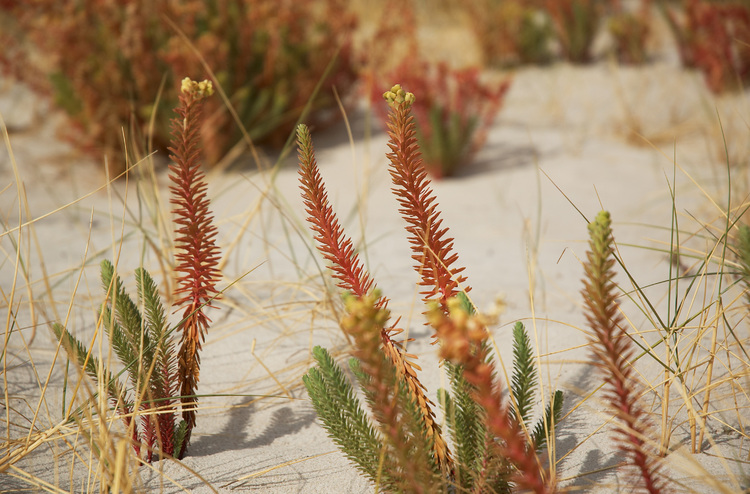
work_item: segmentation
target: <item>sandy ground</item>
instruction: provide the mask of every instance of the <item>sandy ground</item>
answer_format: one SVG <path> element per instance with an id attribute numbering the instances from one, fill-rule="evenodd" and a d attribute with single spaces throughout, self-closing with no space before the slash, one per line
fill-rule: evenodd
<path id="1" fill-rule="evenodd" d="M 633 70 L 601 63 L 584 69 L 563 65 L 518 71 L 505 105 L 474 164 L 459 177 L 433 184 L 478 308 L 489 313 L 504 308 L 492 333 L 505 365 L 511 362 L 510 335 L 513 321 L 524 320 L 543 359 L 542 378 L 546 394 L 555 387 L 566 391 L 566 415 L 600 384 L 587 359 L 580 291 L 588 222 L 603 207 L 611 212 L 620 252 L 632 275 L 643 285 L 665 279 L 669 274 L 668 246 L 672 189 L 685 232 L 701 229 L 690 215 L 709 223 L 721 215 L 706 196 L 724 205 L 727 186 L 717 114 L 724 125 L 731 161 L 747 166 L 747 103 L 741 94 L 717 100 L 706 93 L 699 78 L 667 62 Z M 220 229 L 219 242 L 226 254 L 221 287 L 229 285 L 202 353 L 201 393 L 217 396 L 203 398 L 189 454 L 182 463 L 164 462 L 139 469 L 139 481 L 148 492 L 214 492 L 240 491 L 322 493 L 373 491 L 337 449 L 317 420 L 300 380 L 313 345 L 342 349 L 345 343 L 326 305 L 320 257 L 310 251 L 293 158 L 287 158 L 275 179 L 248 166 L 209 175 L 211 204 Z M 0 102 L 28 209 L 19 208 L 19 192 L 7 150 L 0 153 L 0 209 L 7 231 L 1 239 L 0 284 L 4 293 L 3 321 L 11 298 L 16 327 L 7 344 L 7 383 L 16 425 L 7 434 L 22 438 L 39 403 L 40 383 L 50 380 L 35 427 L 42 430 L 55 425 L 61 414 L 63 364 L 50 369 L 55 347 L 48 320 L 68 320 L 68 328 L 86 342 L 93 336 L 97 303 L 101 301 L 97 262 L 119 257 L 119 270 L 132 288 L 132 270 L 143 263 L 160 281 L 164 275 L 144 236 L 158 240 L 160 228 L 147 206 L 154 201 L 147 182 L 119 181 L 107 189 L 100 165 L 80 156 L 56 139 L 54 129 L 59 117 L 15 85 L 3 84 Z M 424 371 L 419 375 L 433 395 L 444 380 L 415 296 L 415 275 L 395 199 L 390 195 L 385 156 L 385 135 L 378 131 L 366 139 L 366 111 L 350 114 L 354 143 L 349 143 L 343 124 L 313 135 L 330 196 L 350 235 L 359 243 L 374 277 L 416 339 L 408 349 L 419 356 Z M 556 445 L 557 471 L 564 484 L 588 492 L 629 492 L 627 472 L 621 468 L 605 425 L 608 417 L 594 396 L 560 423 Z M 90 460 L 83 438 L 70 432 L 78 457 L 61 441 L 45 443 L 16 466 L 66 491 L 92 489 L 85 465 Z M 717 478 L 729 477 L 716 453 L 733 459 L 744 454 L 715 420 L 707 430 L 719 443 L 697 458 Z M 25 273 L 14 274 L 19 224 L 34 220 L 19 236 Z M 687 444 L 686 425 L 677 423 L 671 444 L 676 450 Z M 152 208 L 167 212 L 166 175 L 157 173 L 161 202 Z M 25 485 L 15 474 L 0 477 L 0 489 L 13 490 Z M 659 382 L 658 370 L 646 362 L 639 368 L 645 381 Z M 625 302 L 634 326 L 648 330 L 644 316 Z M 670 476 L 683 478 L 676 453 L 668 460 Z M 617 280 L 628 287 L 622 272 Z"/>

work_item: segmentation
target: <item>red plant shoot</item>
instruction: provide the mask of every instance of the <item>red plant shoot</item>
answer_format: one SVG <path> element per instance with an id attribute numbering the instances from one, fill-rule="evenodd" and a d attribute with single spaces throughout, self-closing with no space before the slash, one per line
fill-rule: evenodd
<path id="1" fill-rule="evenodd" d="M 494 382 L 495 368 L 493 363 L 487 360 L 486 340 L 488 332 L 480 316 L 470 316 L 462 307 L 458 298 L 452 298 L 446 302 L 446 310 L 433 301 L 433 308 L 428 314 L 431 324 L 436 331 L 442 343 L 440 351 L 441 358 L 463 366 L 463 375 L 467 382 L 474 386 L 474 400 L 486 411 L 486 424 L 488 431 L 502 441 L 491 441 L 491 447 L 498 449 L 498 457 L 507 458 L 515 467 L 511 480 L 524 491 L 544 494 L 556 492 L 556 486 L 550 478 L 549 473 L 540 463 L 534 448 L 527 440 L 517 421 L 513 419 L 512 414 L 499 386 Z"/>
<path id="2" fill-rule="evenodd" d="M 200 159 L 199 134 L 202 100 L 213 92 L 211 83 L 207 81 L 197 83 L 185 78 L 179 98 L 180 103 L 172 122 L 173 145 L 170 149 L 173 163 L 170 167 L 170 178 L 175 184 L 169 187 L 174 197 L 169 201 L 174 205 L 176 232 L 176 270 L 178 274 L 176 294 L 179 298 L 174 305 L 183 309 L 183 318 L 179 327 L 181 334 L 181 346 L 178 356 L 178 370 L 181 386 L 182 416 L 188 425 L 179 456 L 184 456 L 195 421 L 196 391 L 200 369 L 200 359 L 199 355 L 210 321 L 205 313 L 205 309 L 217 294 L 216 283 L 220 275 L 218 270 L 219 250 L 215 243 L 217 231 L 212 221 L 203 173 L 200 169 Z"/>
<path id="3" fill-rule="evenodd" d="M 584 267 L 586 274 L 582 294 L 584 299 L 585 315 L 593 334 L 591 338 L 592 352 L 605 382 L 604 397 L 615 412 L 621 426 L 618 430 L 621 450 L 626 453 L 629 463 L 636 467 L 647 493 L 656 494 L 664 492 L 664 484 L 659 475 L 660 466 L 645 440 L 649 429 L 644 413 L 638 402 L 638 392 L 635 388 L 634 372 L 631 362 L 634 352 L 634 346 L 622 326 L 623 320 L 616 301 L 613 266 L 615 262 L 610 218 L 609 213 L 602 211 L 589 226 L 590 238 L 589 249 Z"/>
<path id="4" fill-rule="evenodd" d="M 360 261 L 354 249 L 351 239 L 347 237 L 328 201 L 328 196 L 315 159 L 311 136 L 307 127 L 302 124 L 298 130 L 298 135 L 301 188 L 309 223 L 315 234 L 318 249 L 327 261 L 334 277 L 339 281 L 338 286 L 360 298 L 371 294 L 375 288 L 375 283 Z M 412 362 L 417 356 L 405 352 L 402 341 L 397 341 L 393 338 L 404 330 L 384 324 L 380 333 L 382 351 L 405 379 L 422 412 L 425 427 L 432 439 L 436 456 L 441 466 L 450 471 L 451 459 L 447 445 L 442 437 L 432 409 L 434 405 L 425 395 L 425 387 L 419 380 L 416 373 L 420 366 Z M 376 303 L 376 308 L 385 310 L 388 302 L 387 298 L 380 296 Z"/>
<path id="5" fill-rule="evenodd" d="M 464 268 L 450 267 L 458 260 L 458 255 L 452 252 L 453 239 L 446 236 L 448 228 L 441 228 L 442 222 L 426 171 L 423 164 L 416 136 L 414 118 L 411 114 L 411 107 L 415 99 L 413 93 L 406 93 L 399 84 L 383 95 L 393 110 L 389 114 L 388 129 L 390 153 L 386 154 L 390 162 L 389 171 L 394 185 L 393 190 L 401 206 L 399 210 L 406 222 L 416 270 L 422 278 L 419 284 L 426 288 L 422 293 L 424 301 L 437 300 L 447 314 L 447 299 L 458 295 L 460 285 L 467 279 L 461 273 Z M 462 287 L 463 291 L 468 292 L 470 287 Z"/>

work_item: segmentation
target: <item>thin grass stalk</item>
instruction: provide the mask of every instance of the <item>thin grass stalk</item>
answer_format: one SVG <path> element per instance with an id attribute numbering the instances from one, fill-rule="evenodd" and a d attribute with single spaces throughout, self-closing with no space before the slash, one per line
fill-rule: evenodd
<path id="1" fill-rule="evenodd" d="M 660 446 L 660 455 L 665 456 L 668 452 L 671 435 L 668 424 L 669 418 L 670 390 L 673 377 L 667 368 L 664 369 L 664 379 L 661 412 L 661 423 Z M 668 351 L 668 345 L 665 345 L 665 349 Z M 667 362 L 669 356 L 666 354 Z"/>
<path id="2" fill-rule="evenodd" d="M 734 409 L 739 426 L 739 430 L 745 430 L 744 420 L 740 411 L 742 407 L 740 406 L 737 395 L 737 388 L 739 387 L 742 393 L 742 387 L 736 379 L 736 382 L 730 387 L 734 404 Z M 727 370 L 730 376 L 739 376 L 743 374 L 736 374 L 733 368 L 732 360 L 732 351 L 729 345 L 726 345 L 725 349 Z M 724 341 L 730 341 L 726 330 L 727 326 L 725 324 Z M 747 366 L 747 362 L 742 362 L 746 366 Z M 742 345 L 739 341 L 737 345 Z"/>
<path id="3" fill-rule="evenodd" d="M 717 322 L 711 326 L 713 326 L 711 339 L 711 347 L 709 353 L 709 361 L 707 365 L 707 371 L 705 389 L 705 393 L 701 411 L 701 427 L 698 442 L 698 452 L 701 452 L 708 414 L 708 410 L 710 399 L 711 385 L 716 354 L 717 352 L 717 335 L 718 331 L 719 317 L 723 310 L 723 306 L 720 297 L 717 303 Z"/>

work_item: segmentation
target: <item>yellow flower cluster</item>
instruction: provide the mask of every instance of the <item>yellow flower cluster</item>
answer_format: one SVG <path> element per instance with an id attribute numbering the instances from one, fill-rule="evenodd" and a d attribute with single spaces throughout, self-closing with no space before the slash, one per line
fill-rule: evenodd
<path id="1" fill-rule="evenodd" d="M 182 93 L 189 94 L 193 94 L 198 99 L 210 96 L 214 93 L 212 82 L 207 80 L 200 82 L 193 81 L 188 76 L 182 80 L 181 89 Z"/>
<path id="2" fill-rule="evenodd" d="M 488 337 L 486 326 L 486 320 L 482 315 L 468 313 L 460 298 L 452 297 L 447 302 L 448 314 L 446 315 L 438 302 L 434 301 L 427 314 L 429 323 L 436 331 L 442 343 L 440 350 L 441 358 L 460 364 L 465 364 Z"/>
<path id="3" fill-rule="evenodd" d="M 404 91 L 398 83 L 392 87 L 390 91 L 385 92 L 383 95 L 386 100 L 390 106 L 394 106 L 402 104 L 406 104 L 407 107 L 411 106 L 415 100 L 415 97 L 413 93 L 407 92 Z"/>

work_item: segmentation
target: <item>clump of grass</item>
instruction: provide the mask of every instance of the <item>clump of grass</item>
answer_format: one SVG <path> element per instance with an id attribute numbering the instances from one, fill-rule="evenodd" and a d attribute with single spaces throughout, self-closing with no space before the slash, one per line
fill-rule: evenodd
<path id="1" fill-rule="evenodd" d="M 416 132 L 424 167 L 431 176 L 436 179 L 454 176 L 469 167 L 475 154 L 485 143 L 487 132 L 501 108 L 511 83 L 510 77 L 498 82 L 483 81 L 478 67 L 455 68 L 443 61 L 435 61 L 422 53 L 414 28 L 417 22 L 413 3 L 390 0 L 387 4 L 366 54 L 366 66 L 363 73 L 372 107 L 384 126 L 388 125 L 388 116 L 382 105 L 382 87 L 392 80 L 401 80 L 404 87 L 421 96 L 412 103 L 412 112 L 415 118 Z"/>
<path id="2" fill-rule="evenodd" d="M 186 78 L 182 84 L 181 92 L 173 123 L 172 158 L 174 162 L 170 167 L 172 202 L 174 206 L 177 287 L 176 294 L 179 298 L 171 309 L 183 311 L 182 320 L 173 327 L 168 325 L 157 284 L 144 268 L 136 270 L 137 296 L 135 300 L 128 295 L 112 263 L 106 260 L 101 263 L 101 276 L 106 295 L 99 320 L 124 370 L 117 373 L 60 324 L 53 324 L 53 331 L 73 361 L 96 382 L 122 418 L 135 453 L 146 463 L 165 456 L 185 457 L 195 423 L 196 394 L 199 378 L 200 350 L 210 323 L 205 311 L 217 294 L 219 250 L 215 243 L 216 230 L 209 207 L 204 176 L 200 168 L 200 130 L 203 100 L 214 91 L 209 81 L 198 83 Z M 119 374 L 127 373 L 129 385 L 121 382 Z M 181 420 L 177 414 L 177 401 L 181 402 Z M 178 333 L 180 348 L 176 351 Z"/>
<path id="3" fill-rule="evenodd" d="M 650 0 L 643 0 L 637 10 L 626 8 L 620 1 L 606 2 L 599 0 L 480 0 L 471 4 L 466 8 L 487 64 L 503 66 L 522 64 L 543 64 L 560 59 L 575 63 L 590 63 L 593 59 L 593 43 L 605 19 L 614 43 L 614 51 L 620 63 L 639 64 L 647 61 L 646 44 L 650 21 Z"/>
<path id="4" fill-rule="evenodd" d="M 563 58 L 573 63 L 587 63 L 591 61 L 593 41 L 602 18 L 604 14 L 605 2 L 598 0 L 547 0 L 545 6 L 552 21 Z"/>
<path id="5" fill-rule="evenodd" d="M 562 394 L 557 392 L 545 415 L 528 435 L 523 425 L 529 420 L 532 398 L 538 387 L 530 342 L 522 325 L 516 328 L 516 357 L 514 361 L 513 406 L 504 398 L 497 380 L 486 328 L 466 295 L 469 289 L 448 235 L 422 163 L 412 109 L 416 98 L 396 85 L 384 95 L 389 104 L 389 170 L 406 227 L 423 300 L 429 307 L 427 320 L 433 328 L 451 381 L 451 390 L 438 392 L 452 441 L 452 449 L 436 421 L 432 402 L 425 397 L 425 389 L 418 379 L 413 356 L 404 351 L 405 342 L 393 341 L 402 330 L 392 323 L 386 301 L 364 269 L 331 208 L 317 166 L 309 131 L 302 125 L 298 131 L 301 186 L 307 214 L 317 244 L 345 294 L 346 312 L 339 325 L 353 342 L 352 359 L 348 362 L 356 383 L 351 382 L 325 349 L 318 347 L 313 351 L 317 364 L 303 379 L 315 408 L 327 431 L 344 453 L 379 489 L 390 491 L 425 492 L 454 491 L 505 492 L 513 485 L 536 492 L 554 492 L 556 482 L 537 454 L 547 443 L 561 414 Z M 353 384 L 360 386 L 371 415 L 366 413 Z"/>
<path id="6" fill-rule="evenodd" d="M 607 20 L 607 28 L 614 41 L 614 52 L 619 62 L 623 64 L 636 65 L 645 63 L 648 58 L 646 44 L 651 31 L 650 20 L 650 0 L 644 0 L 638 11 L 622 11 L 616 12 Z"/>
<path id="7" fill-rule="evenodd" d="M 635 278 L 621 258 L 614 241 L 609 214 L 602 211 L 589 226 L 590 240 L 586 261 L 583 295 L 586 319 L 592 331 L 589 335 L 592 360 L 603 378 L 603 399 L 612 412 L 618 436 L 618 444 L 630 468 L 636 471 L 640 488 L 649 492 L 672 492 L 680 488 L 693 491 L 693 483 L 719 486 L 724 493 L 740 486 L 729 465 L 741 450 L 720 451 L 717 444 L 726 438 L 733 446 L 748 436 L 743 430 L 748 401 L 741 384 L 747 377 L 749 358 L 745 347 L 746 309 L 742 289 L 746 286 L 748 230 L 740 224 L 748 204 L 732 207 L 730 186 L 727 198 L 727 210 L 722 211 L 717 224 L 699 224 L 703 234 L 690 233 L 688 242 L 682 238 L 686 234 L 673 203 L 669 242 L 665 252 L 669 257 L 668 274 L 664 281 L 644 286 Z M 688 483 L 670 477 L 664 467 L 670 463 L 669 456 L 682 447 L 694 455 L 710 449 L 724 459 L 729 482 L 723 485 L 719 472 L 687 471 Z M 646 321 L 636 325 L 634 315 L 620 308 L 618 296 L 627 297 Z M 628 290 L 615 284 L 613 268 L 617 263 L 623 268 L 633 289 Z M 652 410 L 644 406 L 652 399 L 657 408 Z M 697 456 L 688 460 L 697 465 Z M 648 365 L 657 367 L 654 375 Z M 729 257 L 733 252 L 737 262 Z M 656 384 L 650 381 L 656 375 Z"/>

